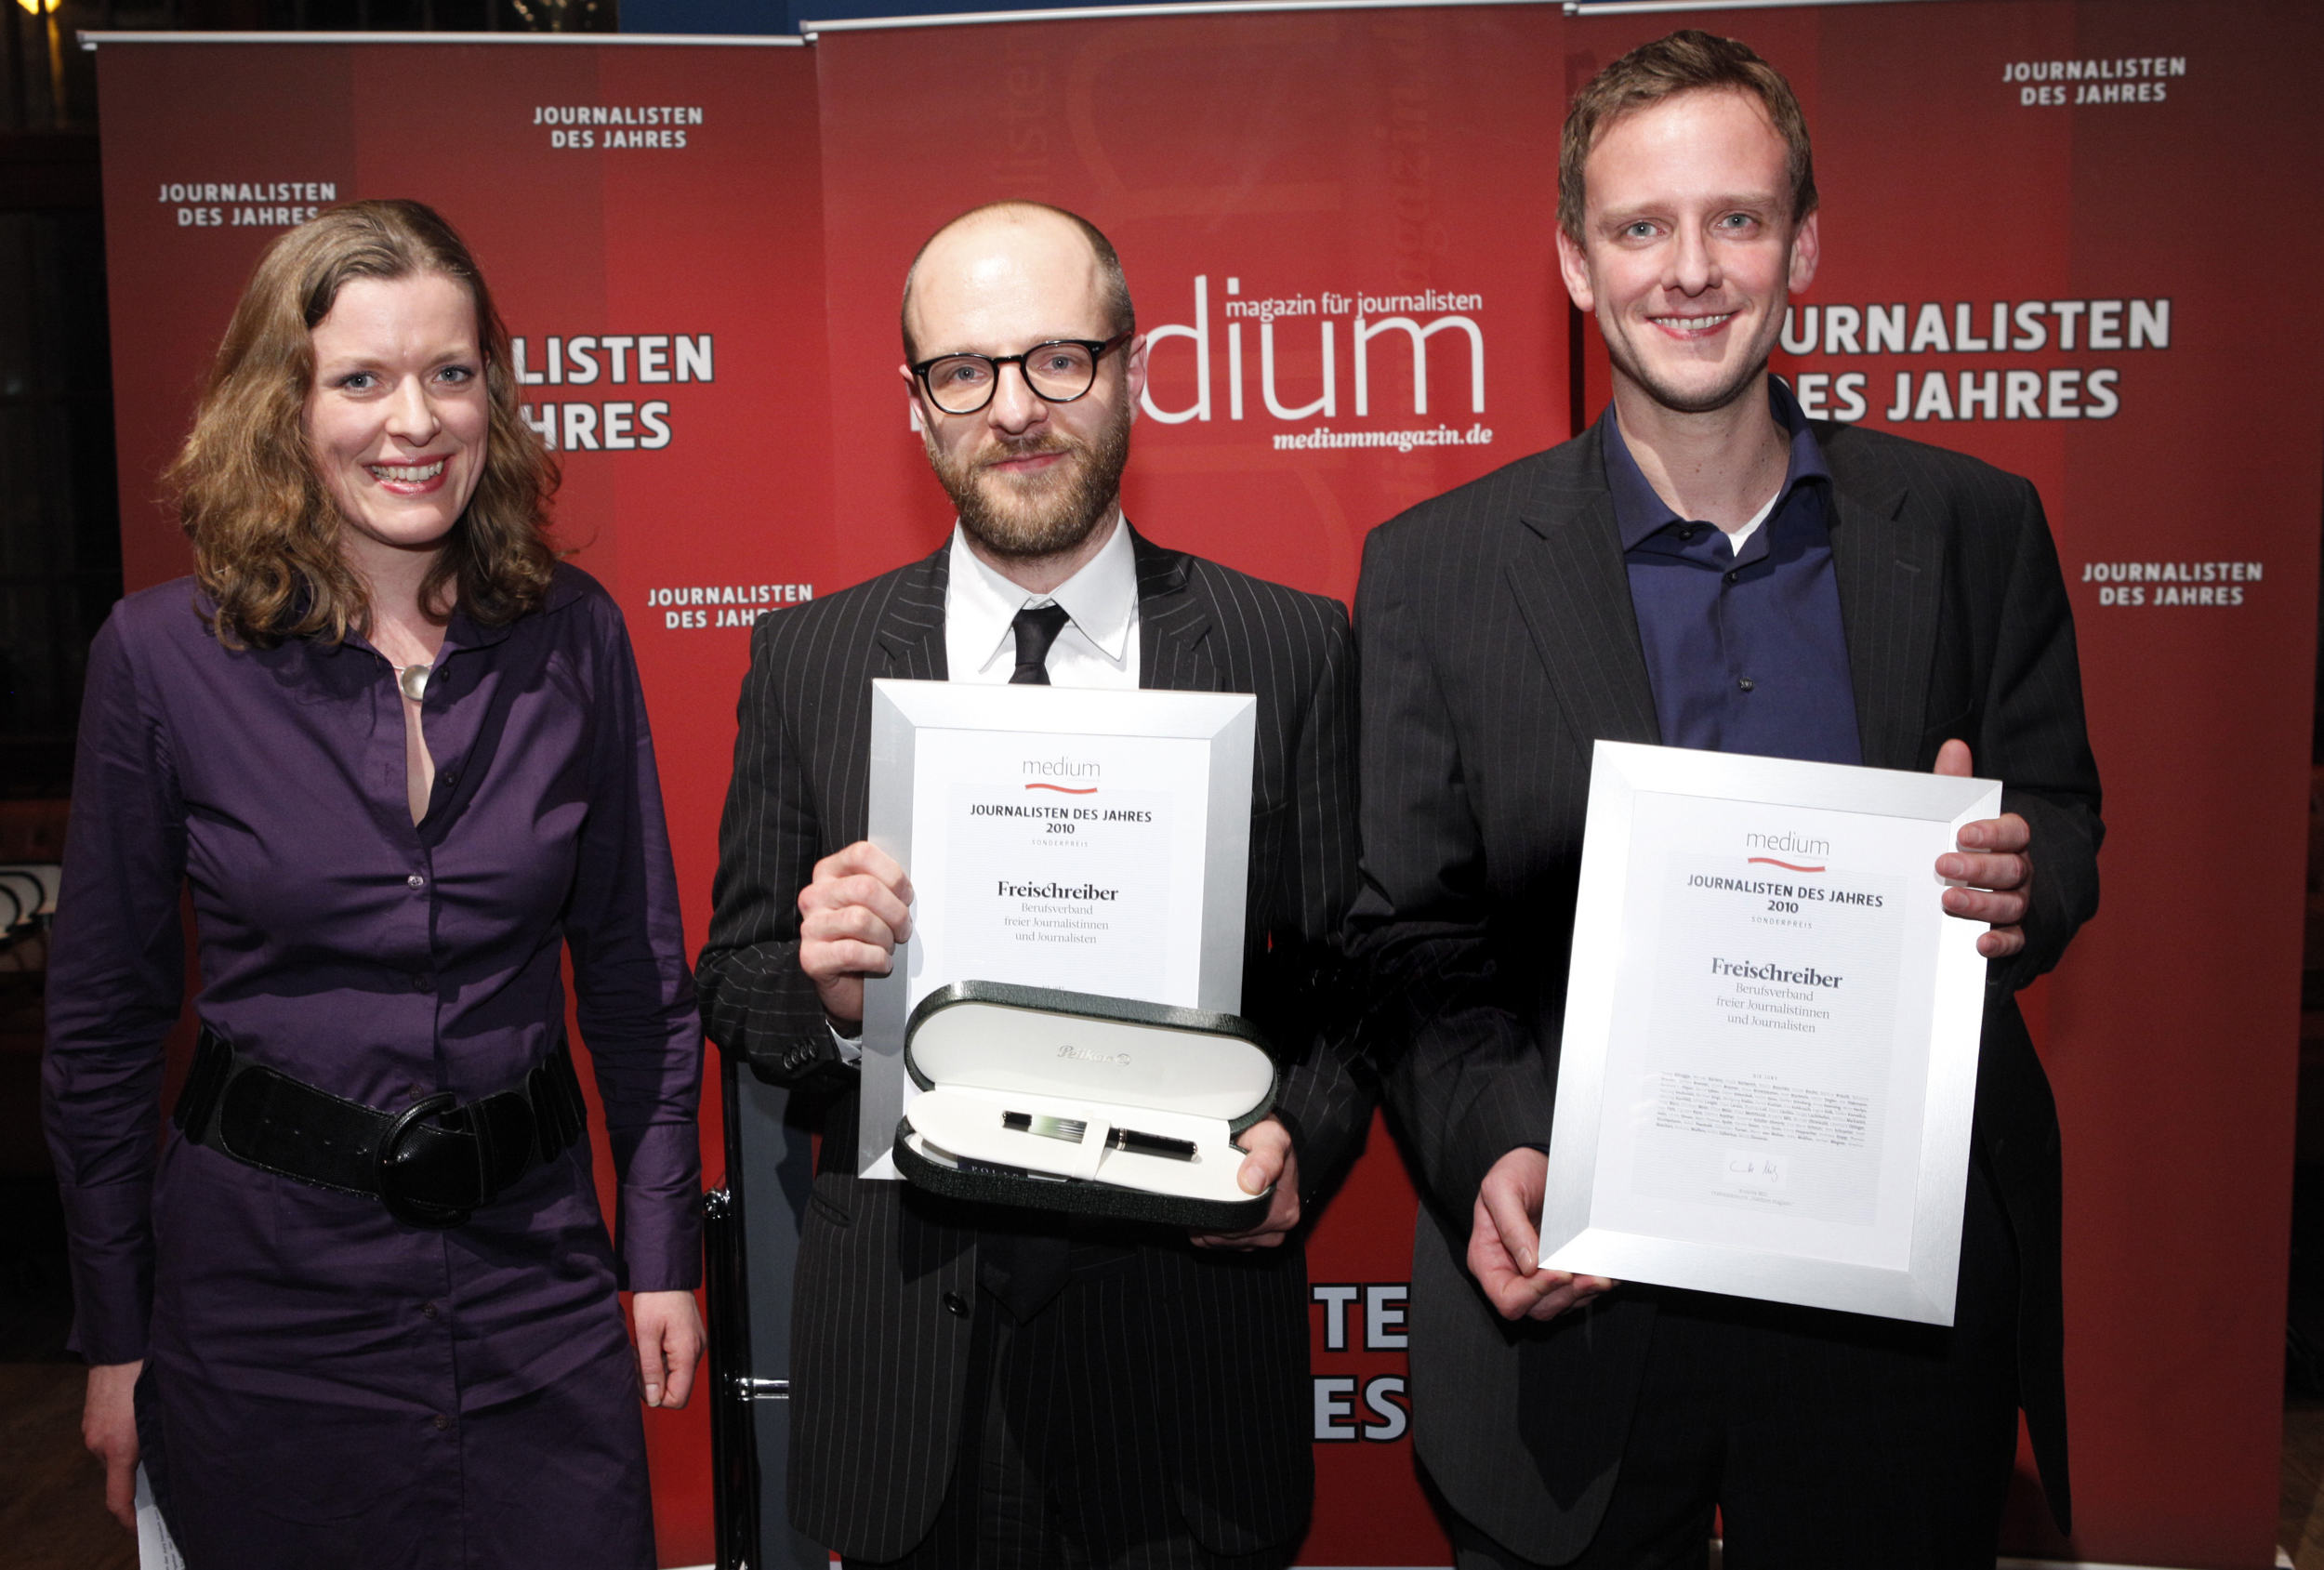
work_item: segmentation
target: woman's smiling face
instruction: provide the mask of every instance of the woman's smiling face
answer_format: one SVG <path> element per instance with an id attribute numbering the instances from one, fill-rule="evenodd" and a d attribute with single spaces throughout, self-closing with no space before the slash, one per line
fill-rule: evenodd
<path id="1" fill-rule="evenodd" d="M 489 403 L 473 299 L 464 284 L 438 272 L 390 279 L 355 278 L 341 288 L 330 310 L 311 331 L 314 367 L 304 412 L 304 428 L 312 463 L 340 515 L 342 547 L 358 560 L 379 552 L 438 551 L 467 507 L 483 469 L 489 425 Z"/>

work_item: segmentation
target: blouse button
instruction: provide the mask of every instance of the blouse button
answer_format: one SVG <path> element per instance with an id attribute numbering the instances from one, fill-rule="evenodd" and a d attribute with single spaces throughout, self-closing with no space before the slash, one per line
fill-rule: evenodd
<path id="1" fill-rule="evenodd" d="M 427 878 L 421 874 L 415 872 L 408 876 L 406 881 L 409 888 L 415 891 L 418 891 L 426 887 Z"/>
<path id="2" fill-rule="evenodd" d="M 438 1431 L 447 1431 L 452 1426 L 452 1420 L 448 1416 L 440 1413 L 433 1416 L 431 1419 L 431 1426 Z"/>

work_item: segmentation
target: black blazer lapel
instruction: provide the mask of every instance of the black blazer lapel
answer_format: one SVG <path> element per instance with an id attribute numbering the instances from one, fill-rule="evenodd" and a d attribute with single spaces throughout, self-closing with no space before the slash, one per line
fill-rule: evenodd
<path id="1" fill-rule="evenodd" d="M 1938 532 L 1906 516 L 1909 492 L 1901 482 L 1850 487 L 1834 481 L 1831 539 L 1863 761 L 1868 766 L 1903 770 L 1921 769 L 1930 673 L 1936 643 L 1944 578 L 1944 543 Z"/>
<path id="2" fill-rule="evenodd" d="M 1140 688 L 1215 692 L 1219 686 L 1219 664 L 1209 642 L 1214 626 L 1208 607 L 1191 587 L 1191 561 L 1182 553 L 1158 547 L 1132 530 L 1130 534 L 1136 566 L 1140 612 Z"/>
<path id="3" fill-rule="evenodd" d="M 1661 738 L 1612 506 L 1603 475 L 1600 427 L 1593 427 L 1584 439 L 1556 455 L 1565 461 L 1543 476 L 1519 515 L 1532 537 L 1522 539 L 1505 569 L 1508 580 L 1578 745 L 1586 750 L 1596 738 L 1657 745 Z"/>
<path id="4" fill-rule="evenodd" d="M 897 582 L 875 624 L 874 642 L 886 657 L 888 669 L 877 673 L 898 679 L 947 680 L 948 666 L 944 632 L 945 598 L 948 586 L 950 541 L 934 553 L 907 568 Z"/>

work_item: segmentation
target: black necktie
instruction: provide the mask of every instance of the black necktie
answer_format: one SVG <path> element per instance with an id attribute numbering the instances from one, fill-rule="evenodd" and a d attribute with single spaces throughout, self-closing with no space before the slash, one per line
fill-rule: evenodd
<path id="1" fill-rule="evenodd" d="M 1010 684 L 1051 684 L 1045 661 L 1052 644 L 1070 618 L 1063 607 L 1053 604 L 1019 610 L 1011 623 L 1016 645 L 1016 665 Z"/>
<path id="2" fill-rule="evenodd" d="M 979 1284 L 999 1298 L 1019 1323 L 1029 1321 L 1057 1295 L 1066 1282 L 1069 1250 L 1062 1218 L 1033 1217 L 1023 1230 L 993 1230 L 980 1239 Z M 1019 610 L 1012 622 L 1017 661 L 1010 684 L 1050 685 L 1045 657 L 1070 617 L 1063 608 L 1053 604 Z"/>

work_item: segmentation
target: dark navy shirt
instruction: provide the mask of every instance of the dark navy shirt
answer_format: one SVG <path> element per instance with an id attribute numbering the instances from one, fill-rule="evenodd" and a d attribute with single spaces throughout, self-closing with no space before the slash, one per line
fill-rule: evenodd
<path id="1" fill-rule="evenodd" d="M 1771 411 L 1791 438 L 1788 470 L 1773 510 L 1736 553 L 1716 524 L 1683 518 L 1658 496 L 1628 450 L 1612 407 L 1604 415 L 1604 462 L 1662 741 L 1669 745 L 1847 764 L 1862 762 L 1847 652 L 1829 531 L 1830 475 L 1809 424 L 1783 383 L 1768 379 Z"/>

